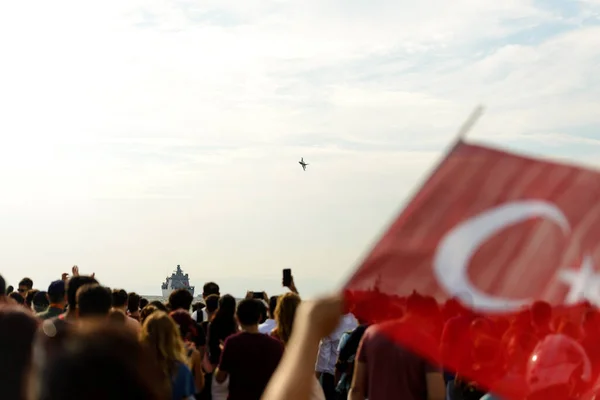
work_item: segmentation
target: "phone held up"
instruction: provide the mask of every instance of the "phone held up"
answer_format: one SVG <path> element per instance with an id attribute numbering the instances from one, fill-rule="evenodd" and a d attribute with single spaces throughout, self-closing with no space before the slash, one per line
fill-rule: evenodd
<path id="1" fill-rule="evenodd" d="M 292 282 L 292 278 L 291 269 L 283 269 L 283 278 L 282 283 L 284 287 L 288 287 L 290 286 Z"/>
<path id="2" fill-rule="evenodd" d="M 264 295 L 262 291 L 258 292 L 253 292 L 253 298 L 256 299 L 263 299 Z"/>

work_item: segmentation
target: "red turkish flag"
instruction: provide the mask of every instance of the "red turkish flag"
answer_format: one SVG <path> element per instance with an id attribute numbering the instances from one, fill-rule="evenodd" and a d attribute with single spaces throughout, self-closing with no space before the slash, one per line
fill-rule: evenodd
<path id="1" fill-rule="evenodd" d="M 592 323 L 582 326 L 582 316 L 590 307 L 581 303 L 586 299 L 595 304 L 600 303 L 600 280 L 596 276 L 600 255 L 600 172 L 528 158 L 489 148 L 458 142 L 369 254 L 345 287 L 348 304 L 356 317 L 373 323 L 399 319 L 396 329 L 385 323 L 386 333 L 395 340 L 451 370 L 466 375 L 482 386 L 505 398 L 519 398 L 523 393 L 516 394 L 503 380 L 511 369 L 506 347 L 514 332 L 544 337 L 538 325 L 528 331 L 531 321 L 529 306 L 536 300 L 546 301 L 554 307 L 551 331 L 569 335 L 586 349 L 596 374 L 597 357 L 584 340 L 592 331 Z M 450 302 L 439 312 L 429 308 L 422 296 L 431 296 L 440 304 L 453 297 L 460 298 L 469 312 L 459 314 Z M 413 301 L 435 315 L 420 319 L 406 314 L 407 303 Z M 544 315 L 537 307 L 534 315 Z M 530 349 L 539 341 L 524 347 Z M 486 358 L 489 362 L 482 362 L 478 357 Z M 522 368 L 518 372 L 526 378 Z"/>

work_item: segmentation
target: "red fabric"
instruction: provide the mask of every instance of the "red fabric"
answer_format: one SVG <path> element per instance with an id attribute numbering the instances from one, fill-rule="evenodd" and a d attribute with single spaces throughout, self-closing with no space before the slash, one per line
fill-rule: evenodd
<path id="1" fill-rule="evenodd" d="M 411 293 L 415 292 L 423 296 L 413 296 L 422 307 L 421 312 L 433 325 L 426 329 L 422 323 L 413 323 L 411 330 L 386 332 L 396 341 L 452 370 L 462 368 L 456 354 L 488 360 L 485 366 L 473 361 L 464 373 L 485 387 L 495 387 L 495 394 L 509 398 L 518 398 L 500 383 L 511 361 L 507 361 L 505 332 L 544 332 L 548 325 L 533 328 L 540 316 L 531 315 L 528 306 L 535 300 L 544 300 L 554 307 L 550 328 L 555 331 L 562 325 L 565 334 L 574 335 L 590 305 L 583 303 L 583 294 L 592 302 L 600 302 L 600 284 L 588 279 L 581 282 L 588 285 L 575 290 L 566 273 L 577 273 L 588 267 L 592 278 L 600 259 L 600 173 L 580 168 L 532 159 L 485 147 L 459 143 L 446 157 L 372 250 L 345 287 L 348 308 L 360 319 L 374 323 L 400 318 L 406 312 Z M 472 340 L 453 340 L 446 346 L 454 356 L 443 357 L 442 332 L 447 320 L 459 314 L 470 318 L 454 325 Z M 467 309 L 459 312 L 454 305 L 443 303 L 454 296 L 470 293 L 461 304 Z M 438 305 L 428 306 L 422 297 L 435 299 Z M 490 360 L 496 360 L 494 372 L 490 370 Z M 431 346 L 430 337 L 435 337 L 437 346 Z M 522 304 L 505 305 L 518 299 Z"/>

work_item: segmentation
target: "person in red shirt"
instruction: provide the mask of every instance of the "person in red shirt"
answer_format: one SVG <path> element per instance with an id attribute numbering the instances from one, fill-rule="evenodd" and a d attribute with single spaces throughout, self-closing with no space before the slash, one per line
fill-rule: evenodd
<path id="1" fill-rule="evenodd" d="M 267 335 L 261 334 L 258 329 L 259 322 L 261 315 L 261 307 L 257 300 L 247 299 L 239 303 L 236 312 L 237 319 L 242 331 L 228 337 L 224 343 L 219 365 L 215 372 L 215 380 L 221 384 L 229 377 L 229 400 L 259 400 L 279 362 L 283 355 L 284 349 L 282 342 Z"/>

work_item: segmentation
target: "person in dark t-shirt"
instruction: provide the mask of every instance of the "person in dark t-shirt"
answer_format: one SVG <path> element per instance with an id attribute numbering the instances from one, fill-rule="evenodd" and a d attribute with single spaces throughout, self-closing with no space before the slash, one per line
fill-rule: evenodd
<path id="1" fill-rule="evenodd" d="M 281 342 L 267 335 L 261 334 L 258 329 L 258 325 L 261 315 L 261 307 L 257 300 L 247 299 L 239 303 L 236 313 L 236 317 L 243 331 L 227 338 L 224 343 L 219 365 L 215 372 L 217 383 L 223 383 L 229 375 L 229 400 L 241 399 L 246 400 L 260 399 L 265 388 L 283 355 L 284 347 Z"/>

